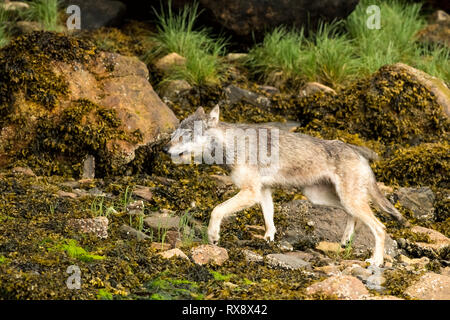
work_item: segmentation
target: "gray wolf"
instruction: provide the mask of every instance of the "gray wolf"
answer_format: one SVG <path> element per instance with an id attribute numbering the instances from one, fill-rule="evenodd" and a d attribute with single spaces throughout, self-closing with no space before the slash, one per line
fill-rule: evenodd
<path id="1" fill-rule="evenodd" d="M 368 260 L 372 265 L 379 266 L 383 264 L 384 253 L 385 227 L 374 215 L 370 206 L 370 200 L 381 210 L 391 215 L 403 224 L 407 224 L 406 220 L 384 196 L 378 188 L 375 177 L 369 165 L 369 161 L 377 159 L 377 154 L 368 148 L 352 145 L 336 140 L 325 140 L 298 133 L 293 133 L 262 124 L 233 124 L 219 121 L 219 109 L 217 105 L 210 113 L 206 114 L 201 107 L 193 114 L 182 121 L 165 148 L 168 153 L 175 157 L 185 154 L 206 151 L 211 156 L 213 149 L 216 162 L 222 160 L 231 167 L 231 177 L 234 183 L 240 190 L 236 195 L 213 209 L 208 226 L 208 238 L 211 243 L 218 243 L 220 227 L 223 217 L 260 203 L 265 221 L 265 239 L 273 242 L 276 229 L 273 221 L 274 207 L 270 190 L 275 187 L 297 187 L 314 204 L 338 207 L 348 212 L 348 218 L 341 242 L 344 245 L 351 239 L 357 219 L 368 226 L 375 238 L 375 246 L 372 257 Z M 262 163 L 258 150 L 265 147 L 270 151 L 273 163 Z M 201 136 L 195 137 L 196 124 L 200 124 L 202 128 Z M 235 142 L 244 135 L 244 145 Z M 245 135 L 248 130 L 254 135 Z M 243 156 L 237 156 L 242 150 Z M 264 135 L 267 141 L 262 141 Z"/>

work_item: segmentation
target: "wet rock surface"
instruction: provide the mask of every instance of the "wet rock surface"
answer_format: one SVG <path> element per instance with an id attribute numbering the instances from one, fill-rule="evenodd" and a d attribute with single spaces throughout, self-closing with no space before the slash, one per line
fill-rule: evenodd
<path id="1" fill-rule="evenodd" d="M 310 295 L 317 294 L 323 294 L 331 296 L 335 296 L 339 299 L 346 300 L 360 300 L 364 299 L 369 296 L 369 292 L 361 281 L 356 278 L 352 276 L 333 276 L 323 281 L 318 282 L 306 288 L 306 292 Z"/>
<path id="2" fill-rule="evenodd" d="M 280 209 L 280 213 L 286 217 L 287 221 L 287 227 L 282 238 L 290 243 L 294 246 L 303 245 L 315 247 L 321 241 L 334 242 L 331 249 L 329 247 L 326 251 L 335 251 L 342 237 L 345 227 L 348 215 L 343 210 L 331 207 L 312 205 L 308 200 L 297 200 L 284 204 Z M 354 239 L 352 246 L 355 251 L 359 251 L 362 254 L 373 249 L 374 239 L 368 227 L 358 223 L 355 228 Z M 397 255 L 398 251 L 396 242 L 387 235 L 385 249 L 386 254 L 393 256 Z"/>
<path id="3" fill-rule="evenodd" d="M 417 299 L 430 300 L 450 300 L 450 276 L 436 274 L 436 273 L 429 272 L 425 274 L 413 285 L 406 289 L 405 293 L 413 298 Z"/>

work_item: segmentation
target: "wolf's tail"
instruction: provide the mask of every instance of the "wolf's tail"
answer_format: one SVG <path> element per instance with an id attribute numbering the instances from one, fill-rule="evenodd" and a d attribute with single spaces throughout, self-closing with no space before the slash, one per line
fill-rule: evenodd
<path id="1" fill-rule="evenodd" d="M 370 195 L 375 205 L 381 210 L 389 214 L 397 220 L 402 226 L 406 227 L 411 225 L 393 205 L 383 194 L 378 187 L 376 183 L 375 179 L 374 179 L 370 187 Z"/>

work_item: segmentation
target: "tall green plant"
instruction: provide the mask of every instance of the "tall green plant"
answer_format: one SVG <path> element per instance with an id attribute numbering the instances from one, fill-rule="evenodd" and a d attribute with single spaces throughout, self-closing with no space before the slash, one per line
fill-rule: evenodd
<path id="1" fill-rule="evenodd" d="M 60 0 L 35 0 L 29 3 L 30 7 L 26 12 L 25 15 L 28 20 L 36 21 L 41 23 L 44 28 L 49 31 L 59 31 L 62 29 L 59 20 L 58 10 L 60 6 Z"/>

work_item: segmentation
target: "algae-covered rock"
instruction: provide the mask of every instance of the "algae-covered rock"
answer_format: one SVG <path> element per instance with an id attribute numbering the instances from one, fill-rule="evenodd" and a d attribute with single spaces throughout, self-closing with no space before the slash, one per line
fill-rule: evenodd
<path id="1" fill-rule="evenodd" d="M 71 37 L 47 32 L 36 32 L 18 38 L 0 51 L 0 110 L 1 120 L 0 149 L 2 153 L 2 164 L 8 163 L 14 157 L 33 158 L 36 163 L 51 159 L 53 163 L 45 170 L 47 174 L 56 171 L 55 162 L 67 163 L 75 173 L 80 171 L 82 158 L 89 154 L 94 156 L 98 165 L 96 169 L 103 173 L 117 170 L 134 159 L 136 149 L 159 141 L 174 128 L 178 121 L 174 114 L 159 98 L 148 81 L 148 71 L 144 63 L 133 57 L 126 57 L 116 54 L 100 52 L 89 42 Z"/>

